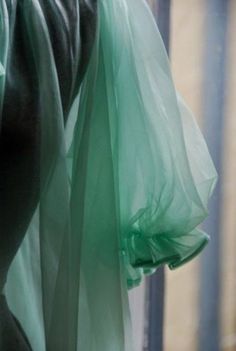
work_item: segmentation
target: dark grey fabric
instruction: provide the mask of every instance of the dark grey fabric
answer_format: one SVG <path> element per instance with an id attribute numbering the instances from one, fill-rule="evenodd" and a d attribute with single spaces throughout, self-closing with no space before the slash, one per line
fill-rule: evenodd
<path id="1" fill-rule="evenodd" d="M 28 40 L 22 8 L 25 0 L 8 0 L 7 4 L 10 21 L 10 30 L 11 36 L 8 57 L 8 64 L 6 68 L 6 86 L 2 114 L 2 122 L 0 138 L 0 238 L 1 242 L 0 249 L 0 293 L 5 283 L 9 267 L 22 241 L 38 201 L 39 193 L 39 180 L 40 138 L 38 79 L 33 57 L 35 53 L 31 52 L 28 46 Z M 60 89 L 65 123 L 67 119 L 68 112 L 71 106 L 88 64 L 96 31 L 96 1 L 88 0 L 38 0 L 39 4 L 48 27 Z M 0 301 L 0 351 L 29 351 L 29 347 L 18 323 L 11 314 L 2 295 Z M 79 19 L 74 9 L 79 6 Z M 80 51 L 76 50 L 78 46 L 76 40 L 80 40 Z"/>
<path id="2" fill-rule="evenodd" d="M 29 342 L 22 329 L 19 323 L 10 311 L 9 309 L 4 295 L 0 295 L 0 339 L 1 351 L 32 351 Z"/>

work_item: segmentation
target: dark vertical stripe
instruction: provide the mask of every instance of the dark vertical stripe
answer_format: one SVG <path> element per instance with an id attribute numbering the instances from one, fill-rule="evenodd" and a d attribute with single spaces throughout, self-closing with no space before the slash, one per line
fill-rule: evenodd
<path id="1" fill-rule="evenodd" d="M 149 316 L 148 327 L 148 351 L 162 351 L 164 346 L 163 339 L 164 333 L 164 305 L 165 283 L 165 277 L 164 266 L 163 268 L 158 269 L 156 273 L 149 278 L 149 292 L 148 297 L 149 301 L 148 312 Z M 154 12 L 157 20 L 158 26 L 164 42 L 167 51 L 169 54 L 170 23 L 170 10 L 171 0 L 155 0 Z"/>
<path id="2" fill-rule="evenodd" d="M 207 0 L 206 5 L 206 12 L 205 35 L 203 40 L 205 40 L 203 94 L 203 114 L 205 135 L 211 154 L 219 175 L 219 180 L 216 189 L 210 203 L 209 209 L 210 215 L 204 223 L 204 228 L 211 236 L 211 240 L 202 257 L 200 280 L 201 285 L 200 290 L 200 313 L 199 336 L 199 351 L 220 351 L 220 309 L 221 283 L 220 279 L 221 259 L 220 253 L 221 247 L 220 230 L 221 226 L 222 184 L 221 180 L 223 175 L 222 162 L 223 147 L 224 121 L 225 89 L 226 44 L 228 0 Z"/>
<path id="3" fill-rule="evenodd" d="M 164 348 L 163 335 L 164 337 L 164 305 L 165 283 L 165 274 L 163 266 L 153 275 L 149 279 L 149 317 L 148 340 L 148 351 L 162 351 Z"/>
<path id="4" fill-rule="evenodd" d="M 159 29 L 167 51 L 169 55 L 170 37 L 170 16 L 171 0 L 156 0 L 157 5 L 156 6 L 156 16 Z"/>

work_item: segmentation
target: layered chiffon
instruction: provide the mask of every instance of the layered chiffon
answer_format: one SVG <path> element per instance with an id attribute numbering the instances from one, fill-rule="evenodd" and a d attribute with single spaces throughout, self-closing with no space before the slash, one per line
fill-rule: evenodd
<path id="1" fill-rule="evenodd" d="M 209 236 L 197 227 L 206 218 L 208 200 L 213 190 L 217 176 L 204 139 L 190 111 L 174 88 L 166 52 L 152 14 L 144 0 L 98 0 L 98 18 L 96 39 L 88 66 L 80 89 L 74 93 L 75 98 L 65 126 L 63 119 L 62 98 L 59 90 L 57 73 L 45 22 L 37 0 L 31 0 L 24 8 L 27 25 L 26 31 L 30 50 L 34 50 L 40 85 L 40 111 L 41 139 L 40 168 L 40 199 L 24 240 L 10 269 L 5 291 L 10 307 L 20 322 L 29 339 L 34 351 L 129 351 L 133 350 L 128 299 L 128 289 L 139 285 L 144 274 L 150 274 L 161 265 L 166 264 L 172 269 L 178 267 L 196 256 L 208 242 Z M 1 27 L 0 42 L 0 105 L 4 95 L 4 70 L 7 54 L 8 18 L 4 0 L 0 14 Z"/>

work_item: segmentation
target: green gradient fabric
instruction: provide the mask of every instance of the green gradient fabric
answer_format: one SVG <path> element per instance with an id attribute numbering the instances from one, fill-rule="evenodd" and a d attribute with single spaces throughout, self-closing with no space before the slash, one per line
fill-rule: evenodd
<path id="1" fill-rule="evenodd" d="M 98 0 L 98 26 L 96 40 L 89 65 L 65 127 L 63 122 L 57 78 L 50 52 L 45 45 L 48 39 L 37 2 L 33 0 L 25 9 L 38 61 L 41 83 L 41 146 L 40 201 L 19 251 L 11 267 L 5 291 L 10 307 L 23 326 L 34 351 L 132 351 L 132 344 L 128 297 L 128 290 L 141 282 L 143 274 L 149 274 L 162 264 L 168 264 L 171 269 L 178 267 L 198 254 L 209 240 L 208 236 L 197 227 L 207 215 L 207 203 L 216 182 L 216 172 L 201 133 L 185 103 L 175 90 L 171 76 L 168 59 L 159 32 L 149 9 L 144 0 Z M 4 51 L 7 47 L 7 34 L 0 36 L 1 53 L 0 60 L 4 68 Z M 4 79 L 0 79 L 0 100 L 4 91 Z M 1 27 L 5 18 L 1 13 Z"/>
<path id="2" fill-rule="evenodd" d="M 3 76 L 5 72 L 4 69 L 3 65 L 0 63 L 0 76 Z"/>

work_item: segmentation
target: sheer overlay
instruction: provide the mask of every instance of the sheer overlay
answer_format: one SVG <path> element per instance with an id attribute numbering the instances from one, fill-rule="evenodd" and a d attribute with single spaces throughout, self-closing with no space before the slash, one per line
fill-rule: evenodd
<path id="1" fill-rule="evenodd" d="M 152 273 L 160 264 L 168 264 L 171 269 L 177 267 L 191 259 L 205 246 L 209 239 L 207 235 L 197 227 L 207 215 L 207 202 L 213 190 L 216 179 L 216 173 L 201 133 L 187 107 L 173 86 L 167 55 L 153 17 L 144 0 L 99 0 L 98 5 L 98 24 L 97 35 L 89 66 L 70 112 L 66 127 L 63 122 L 62 107 L 53 57 L 50 52 L 47 31 L 36 0 L 32 0 L 25 10 L 28 20 L 28 31 L 32 34 L 31 47 L 36 53 L 41 90 L 41 119 L 40 200 L 22 245 L 11 267 L 5 291 L 9 304 L 26 332 L 34 351 L 132 351 L 128 298 L 128 289 L 139 284 L 144 273 Z M 7 21 L 2 7 L 0 20 L 1 27 L 5 29 L 0 35 L 0 75 L 0 105 L 4 92 L 4 69 L 7 46 Z"/>

